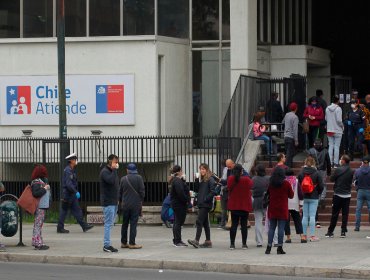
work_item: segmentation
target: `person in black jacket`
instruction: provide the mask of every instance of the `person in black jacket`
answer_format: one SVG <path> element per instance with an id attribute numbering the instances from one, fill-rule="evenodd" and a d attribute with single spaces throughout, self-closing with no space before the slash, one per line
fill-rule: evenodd
<path id="1" fill-rule="evenodd" d="M 197 198 L 198 216 L 196 221 L 196 225 L 197 229 L 196 232 L 196 236 L 194 240 L 188 240 L 188 243 L 196 248 L 211 248 L 212 244 L 210 235 L 209 212 L 212 207 L 213 202 L 213 198 L 215 195 L 215 188 L 216 184 L 208 165 L 202 162 L 199 167 L 199 171 L 198 176 L 195 180 L 195 192 L 198 192 Z M 203 244 L 199 244 L 200 239 L 203 227 L 204 227 L 206 238 L 205 242 Z"/>
<path id="2" fill-rule="evenodd" d="M 40 201 L 35 213 L 35 217 L 33 231 L 32 242 L 32 246 L 34 246 L 36 250 L 45 250 L 49 249 L 49 246 L 45 245 L 43 241 L 42 232 L 43 222 L 44 224 L 46 210 L 49 208 L 50 201 L 50 187 L 48 183 L 48 173 L 46 167 L 43 165 L 37 165 L 34 169 L 31 176 L 32 181 L 31 183 L 32 195 L 36 198 L 40 198 Z"/>
<path id="3" fill-rule="evenodd" d="M 334 237 L 334 230 L 336 226 L 340 210 L 342 213 L 341 238 L 345 238 L 346 236 L 349 211 L 353 174 L 353 172 L 350 167 L 350 157 L 347 155 L 343 155 L 340 160 L 340 167 L 336 169 L 330 178 L 331 181 L 334 182 L 334 188 L 333 203 L 331 220 L 329 228 L 327 233 L 324 237 L 330 238 Z"/>
<path id="4" fill-rule="evenodd" d="M 104 219 L 104 237 L 103 252 L 118 252 L 118 250 L 112 246 L 110 237 L 111 235 L 111 229 L 114 223 L 114 220 L 117 212 L 118 198 L 119 179 L 117 171 L 119 167 L 118 156 L 113 154 L 109 155 L 107 165 L 101 170 L 100 175 L 100 192 L 101 206 L 103 207 Z"/>
<path id="5" fill-rule="evenodd" d="M 271 94 L 271 99 L 267 102 L 266 119 L 269 123 L 281 123 L 281 122 L 283 118 L 283 110 L 280 101 L 277 100 L 279 95 L 278 93 L 274 92 L 272 93 Z"/>
<path id="6" fill-rule="evenodd" d="M 169 185 L 171 197 L 171 203 L 174 213 L 175 218 L 173 228 L 173 245 L 176 247 L 187 247 L 188 245 L 182 241 L 181 233 L 181 229 L 185 221 L 186 217 L 187 210 L 190 203 L 190 192 L 189 188 L 185 182 L 185 177 L 180 166 L 176 165 L 170 169 L 171 174 L 169 181 Z"/>

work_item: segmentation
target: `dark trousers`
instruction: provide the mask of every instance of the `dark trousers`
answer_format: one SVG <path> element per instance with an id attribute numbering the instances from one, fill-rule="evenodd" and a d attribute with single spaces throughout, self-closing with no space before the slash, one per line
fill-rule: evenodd
<path id="1" fill-rule="evenodd" d="M 226 194 L 225 196 L 221 196 L 221 207 L 222 211 L 221 216 L 221 225 L 222 227 L 226 226 L 228 218 L 227 207 L 228 201 L 228 197 Z"/>
<path id="2" fill-rule="evenodd" d="M 247 231 L 247 222 L 249 214 L 249 213 L 245 211 L 233 210 L 231 212 L 231 217 L 232 223 L 230 231 L 230 241 L 231 245 L 235 245 L 235 240 L 238 226 L 240 220 L 242 239 L 242 244 L 246 246 L 248 232 Z"/>
<path id="3" fill-rule="evenodd" d="M 174 216 L 173 233 L 173 243 L 176 244 L 182 241 L 181 232 L 181 228 L 184 224 L 186 218 L 187 208 L 185 207 L 181 208 L 173 208 L 174 212 Z"/>
<path id="4" fill-rule="evenodd" d="M 131 208 L 127 208 L 127 209 L 123 208 L 123 221 L 121 229 L 121 243 L 126 244 L 127 244 L 128 237 L 127 239 L 128 231 L 128 227 L 130 223 L 130 229 L 129 244 L 132 245 L 136 245 L 135 241 L 137 233 L 137 225 L 139 217 L 141 211 L 141 207 L 139 205 L 138 207 Z"/>
<path id="5" fill-rule="evenodd" d="M 288 167 L 292 168 L 293 166 L 293 159 L 295 151 L 295 143 L 293 138 L 286 137 L 284 138 L 284 142 L 286 153 L 286 163 L 285 163 Z"/>
<path id="6" fill-rule="evenodd" d="M 342 198 L 334 194 L 333 199 L 333 203 L 331 220 L 330 225 L 328 229 L 328 232 L 332 233 L 335 229 L 340 211 L 342 211 L 342 227 L 341 225 L 342 232 L 347 232 L 347 226 L 349 211 L 350 202 L 350 198 Z"/>
<path id="7" fill-rule="evenodd" d="M 350 154 L 353 154 L 353 152 L 358 151 L 362 151 L 362 144 L 364 140 L 363 133 L 361 133 L 360 134 L 359 129 L 363 127 L 360 125 L 350 125 L 352 126 L 348 126 L 348 150 Z"/>
<path id="8" fill-rule="evenodd" d="M 87 223 L 83 221 L 83 215 L 78 200 L 75 198 L 70 201 L 62 201 L 62 203 L 58 224 L 58 229 L 63 229 L 64 227 L 64 222 L 70 208 L 72 214 L 83 229 L 85 228 L 86 224 Z"/>
<path id="9" fill-rule="evenodd" d="M 318 136 L 319 131 L 319 127 L 313 126 L 309 126 L 308 141 L 309 139 L 309 148 L 313 147 L 314 142 L 319 135 Z"/>
<path id="10" fill-rule="evenodd" d="M 196 231 L 196 235 L 195 240 L 199 241 L 202 233 L 202 228 L 204 227 L 206 238 L 207 241 L 211 240 L 210 233 L 209 214 L 210 209 L 208 208 L 199 208 L 198 212 L 198 216 L 196 222 L 196 226 L 197 230 Z"/>
<path id="11" fill-rule="evenodd" d="M 290 224 L 290 216 L 291 216 L 294 222 L 296 233 L 297 234 L 303 234 L 303 229 L 302 224 L 301 217 L 298 211 L 294 210 L 289 210 L 289 214 L 287 223 L 285 225 L 285 235 L 291 235 Z"/>

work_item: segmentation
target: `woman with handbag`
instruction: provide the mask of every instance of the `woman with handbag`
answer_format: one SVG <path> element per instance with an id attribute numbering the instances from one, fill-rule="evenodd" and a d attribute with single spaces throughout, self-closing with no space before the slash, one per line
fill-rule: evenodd
<path id="1" fill-rule="evenodd" d="M 36 198 L 40 198 L 39 204 L 36 210 L 33 231 L 32 242 L 32 246 L 34 246 L 36 250 L 45 250 L 49 249 L 49 246 L 45 245 L 43 241 L 42 232 L 43 222 L 44 224 L 46 210 L 49 208 L 50 202 L 50 187 L 48 183 L 48 173 L 46 167 L 43 165 L 37 165 L 34 169 L 31 176 L 32 181 L 31 183 L 32 195 Z"/>
<path id="2" fill-rule="evenodd" d="M 202 162 L 199 167 L 199 172 L 196 177 L 195 182 L 195 190 L 198 194 L 197 198 L 198 216 L 196 222 L 196 236 L 194 240 L 188 240 L 189 244 L 196 248 L 212 248 L 212 244 L 210 234 L 209 213 L 213 205 L 213 199 L 216 193 L 215 188 L 216 184 L 208 165 Z M 204 228 L 206 237 L 204 244 L 199 244 L 200 236 L 201 238 L 202 228 Z"/>

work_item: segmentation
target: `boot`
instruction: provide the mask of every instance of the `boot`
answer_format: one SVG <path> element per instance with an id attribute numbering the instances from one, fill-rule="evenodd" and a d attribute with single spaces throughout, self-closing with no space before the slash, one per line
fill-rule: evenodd
<path id="1" fill-rule="evenodd" d="M 190 240 L 189 238 L 188 243 L 194 247 L 195 248 L 199 248 L 199 241 L 195 240 Z"/>
<path id="2" fill-rule="evenodd" d="M 59 233 L 68 234 L 69 232 L 70 231 L 63 228 L 57 228 L 57 233 Z"/>
<path id="3" fill-rule="evenodd" d="M 282 246 L 278 246 L 277 250 L 277 254 L 286 254 L 285 250 L 284 252 Z"/>
<path id="4" fill-rule="evenodd" d="M 209 240 L 204 240 L 206 241 L 198 246 L 201 248 L 212 248 L 212 242 Z"/>
<path id="5" fill-rule="evenodd" d="M 265 254 L 270 254 L 272 246 L 268 245 L 266 249 Z"/>

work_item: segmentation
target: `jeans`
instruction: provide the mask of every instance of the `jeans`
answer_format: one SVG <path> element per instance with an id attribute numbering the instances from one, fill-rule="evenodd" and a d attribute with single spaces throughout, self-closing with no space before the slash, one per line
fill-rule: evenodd
<path id="1" fill-rule="evenodd" d="M 267 155 L 268 153 L 270 156 L 272 149 L 272 143 L 269 136 L 265 135 L 260 135 L 262 136 L 256 137 L 255 136 L 254 140 L 263 140 L 265 143 L 267 151 Z"/>
<path id="2" fill-rule="evenodd" d="M 284 138 L 284 142 L 286 153 L 286 163 L 285 163 L 288 167 L 292 168 L 293 166 L 293 160 L 295 148 L 295 142 L 293 138 L 286 137 Z"/>
<path id="3" fill-rule="evenodd" d="M 329 233 L 333 233 L 336 226 L 340 210 L 341 212 L 342 210 L 342 222 L 341 229 L 342 227 L 342 232 L 347 232 L 347 225 L 349 212 L 350 202 L 350 197 L 348 198 L 342 198 L 334 194 L 333 199 L 333 203 L 331 221 L 328 230 Z"/>
<path id="4" fill-rule="evenodd" d="M 187 212 L 187 208 L 185 207 L 181 208 L 173 208 L 174 212 L 174 218 L 175 216 L 173 227 L 173 243 L 176 244 L 177 244 L 182 241 L 181 230 L 182 227 L 185 221 Z"/>
<path id="5" fill-rule="evenodd" d="M 272 246 L 273 241 L 275 233 L 276 227 L 278 227 L 278 246 L 283 246 L 284 234 L 285 225 L 287 221 L 286 220 L 270 219 L 269 223 L 270 221 L 268 236 L 268 246 Z"/>
<path id="6" fill-rule="evenodd" d="M 262 245 L 263 243 L 263 228 L 264 230 L 263 223 L 263 219 L 265 212 L 265 210 L 261 209 L 257 210 L 254 210 L 255 224 L 255 237 L 257 245 Z"/>
<path id="7" fill-rule="evenodd" d="M 329 147 L 328 149 L 330 160 L 332 164 L 339 164 L 339 156 L 342 134 L 335 133 L 334 136 L 328 136 Z"/>
<path id="8" fill-rule="evenodd" d="M 303 210 L 303 216 L 302 220 L 303 232 L 304 235 L 307 235 L 307 231 L 308 225 L 310 228 L 310 235 L 313 236 L 315 235 L 315 218 L 319 200 L 317 199 L 304 199 Z"/>
<path id="9" fill-rule="evenodd" d="M 129 244 L 132 245 L 136 245 L 135 241 L 137 233 L 137 225 L 138 221 L 141 211 L 141 206 L 136 207 L 124 208 L 123 209 L 123 221 L 121 231 L 121 243 L 123 244 L 127 244 L 128 225 L 130 224 L 130 229 Z"/>
<path id="10" fill-rule="evenodd" d="M 238 226 L 240 220 L 242 239 L 242 244 L 246 246 L 247 238 L 247 224 L 249 213 L 250 212 L 235 210 L 231 210 L 231 215 L 232 223 L 230 231 L 230 243 L 231 245 L 235 245 L 235 240 Z"/>
<path id="11" fill-rule="evenodd" d="M 370 217 L 370 189 L 359 189 L 357 193 L 357 197 L 356 216 L 356 228 L 360 228 L 361 220 L 361 212 L 364 202 L 367 201 L 367 205 L 369 214 Z"/>
<path id="12" fill-rule="evenodd" d="M 198 212 L 198 216 L 196 222 L 196 226 L 197 230 L 196 231 L 196 235 L 195 240 L 199 241 L 202 233 L 202 228 L 204 227 L 206 238 L 207 242 L 211 240 L 210 233 L 209 214 L 210 209 L 208 208 L 199 208 Z"/>
<path id="13" fill-rule="evenodd" d="M 287 222 L 285 226 L 285 234 L 287 235 L 291 235 L 290 224 L 290 216 L 292 217 L 294 222 L 296 233 L 297 234 L 301 234 L 303 233 L 303 229 L 302 224 L 301 217 L 299 212 L 295 210 L 289 210 L 289 217 Z"/>
<path id="14" fill-rule="evenodd" d="M 104 247 L 112 246 L 111 245 L 111 239 L 110 241 L 111 234 L 111 230 L 113 226 L 117 207 L 116 205 L 111 205 L 103 207 L 104 219 Z"/>

